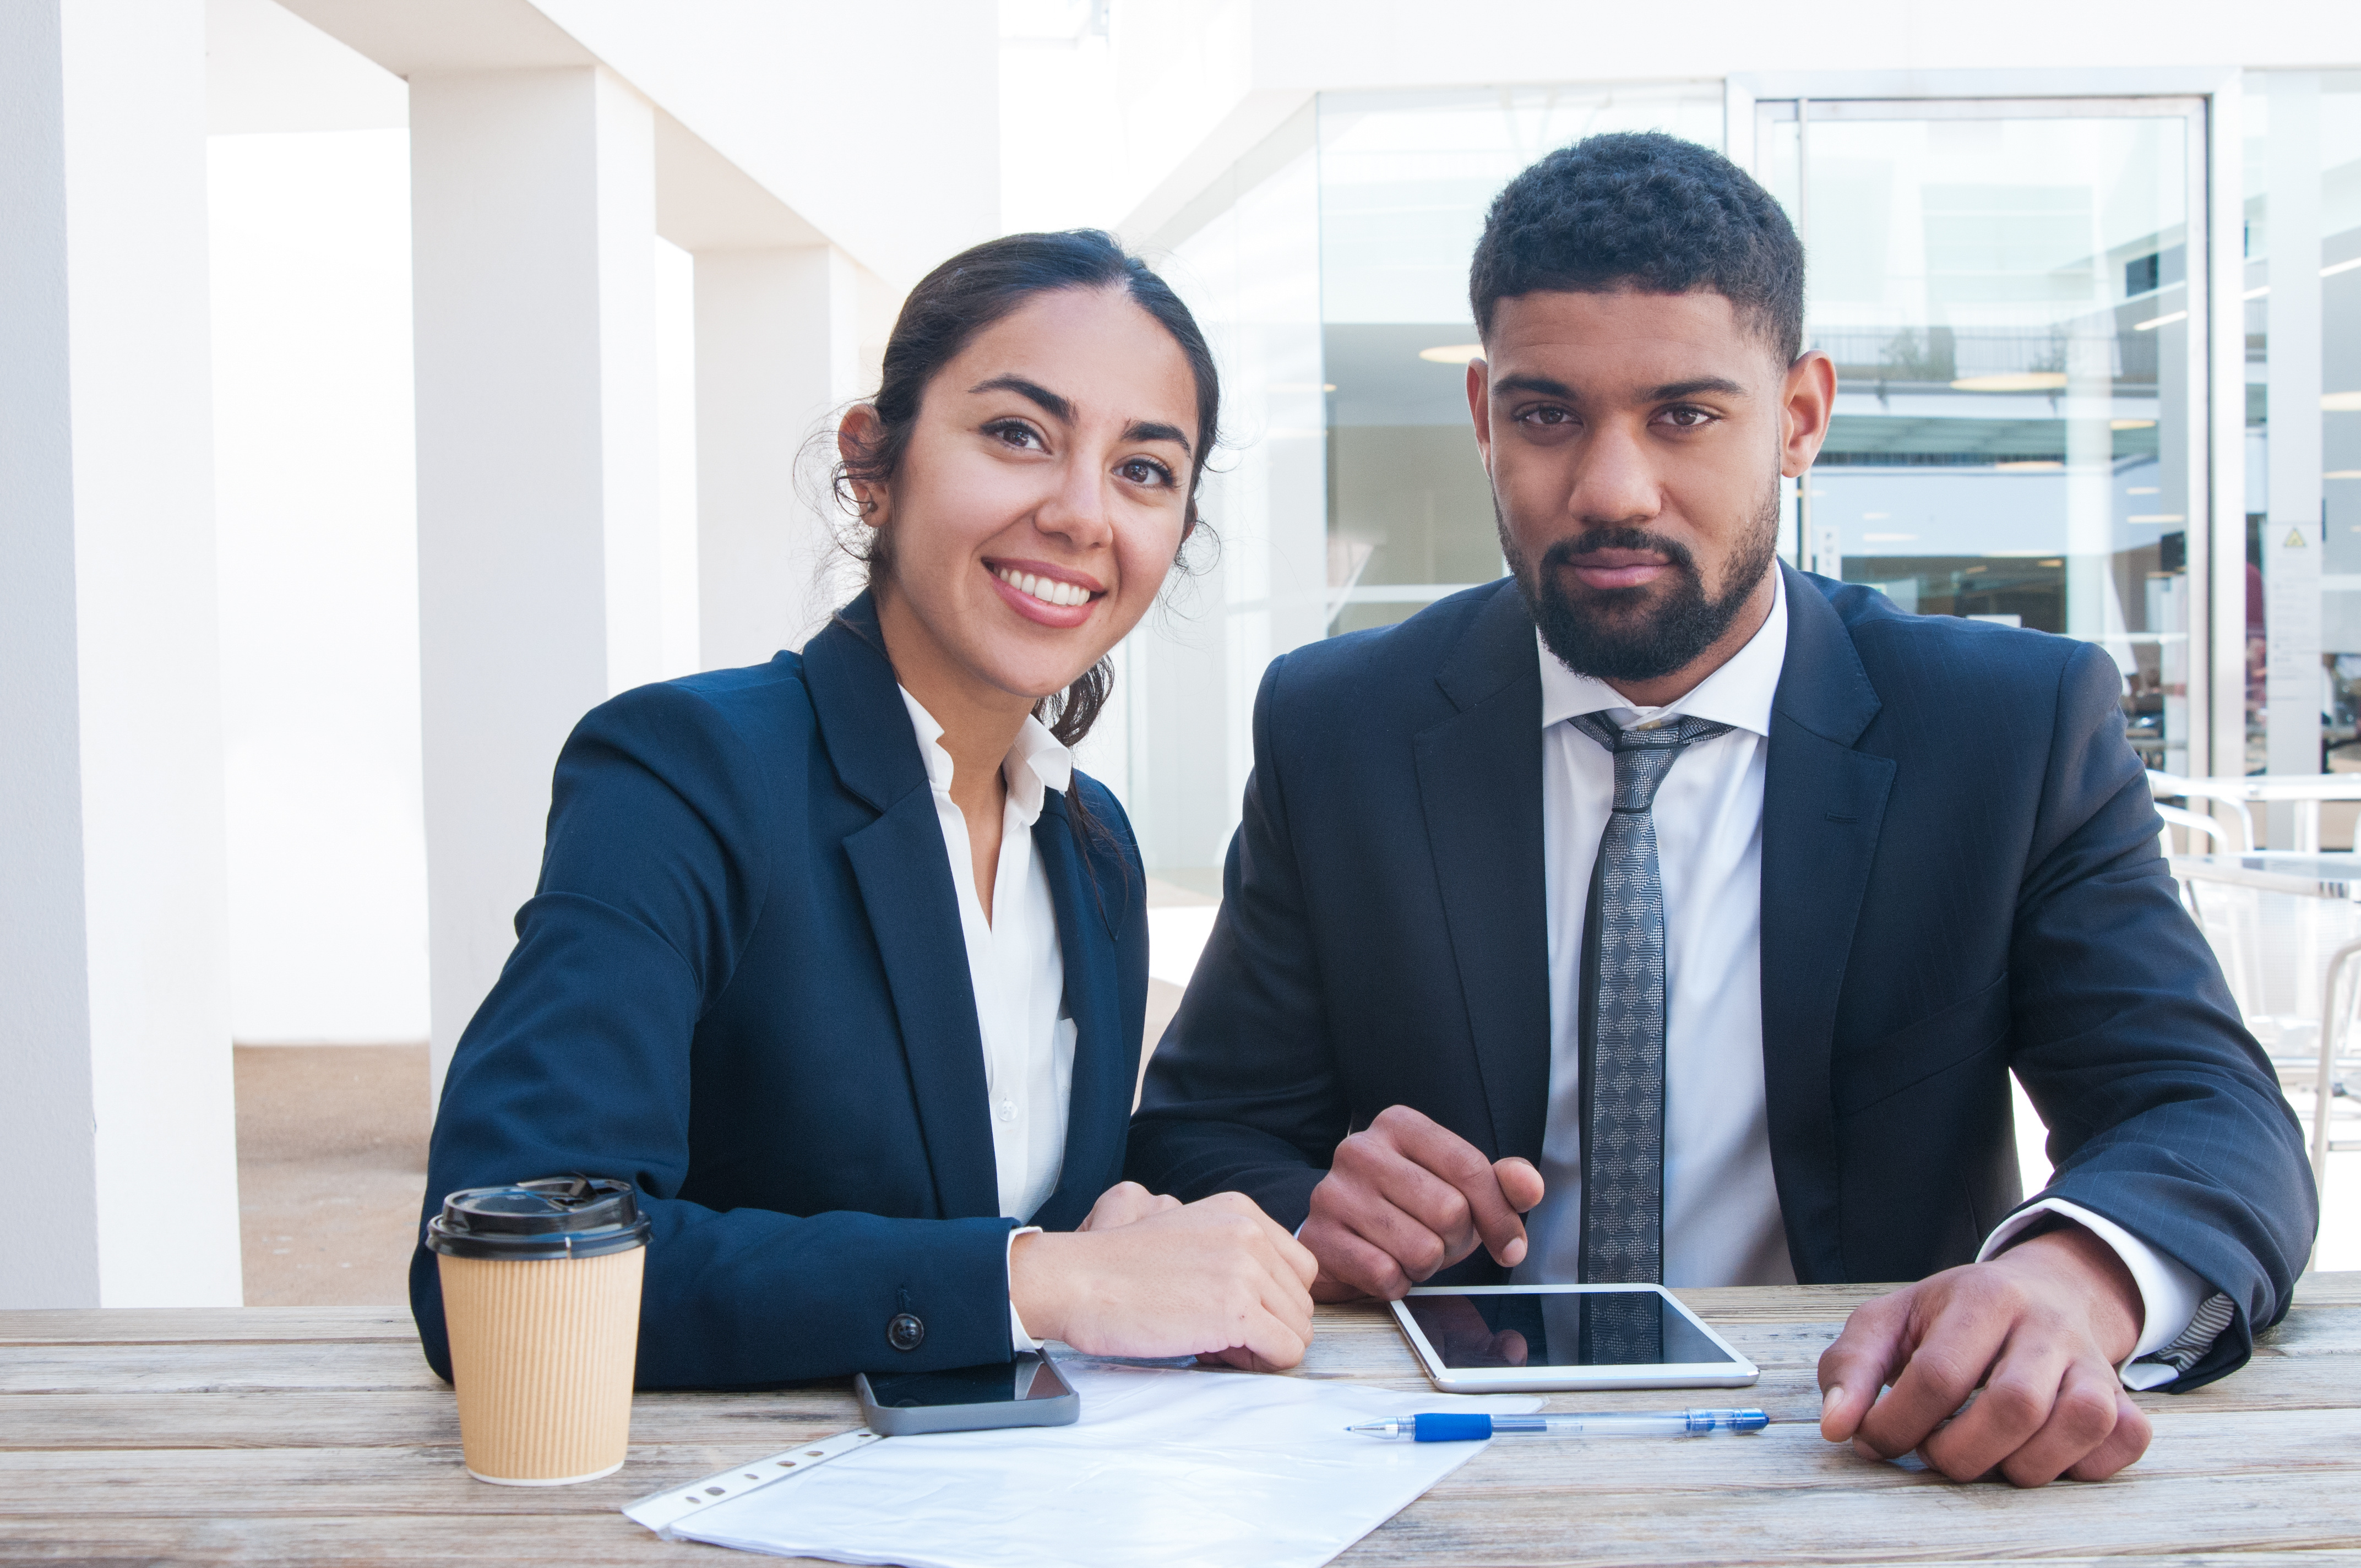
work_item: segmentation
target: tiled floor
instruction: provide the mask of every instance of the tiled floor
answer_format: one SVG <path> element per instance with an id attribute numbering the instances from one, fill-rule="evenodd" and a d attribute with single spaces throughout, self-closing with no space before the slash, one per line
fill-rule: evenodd
<path id="1" fill-rule="evenodd" d="M 406 1272 L 422 1204 L 430 1117 L 426 1046 L 420 1044 L 380 1046 L 243 1046 L 235 1051 L 245 1301 L 249 1305 L 392 1304 L 406 1300 Z"/>

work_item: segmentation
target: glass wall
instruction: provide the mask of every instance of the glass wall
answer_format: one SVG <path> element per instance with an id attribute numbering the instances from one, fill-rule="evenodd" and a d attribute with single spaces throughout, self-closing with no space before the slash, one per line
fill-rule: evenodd
<path id="1" fill-rule="evenodd" d="M 1808 336 L 1839 361 L 1841 391 L 1830 439 L 1807 484 L 1791 490 L 1789 549 L 1799 564 L 1879 587 L 1905 609 L 1992 619 L 2096 642 L 2119 668 L 2127 736 L 2149 765 L 2178 772 L 2361 770 L 2361 72 L 2256 72 L 2240 102 L 2246 277 L 2208 280 L 2208 104 L 2201 99 L 1764 102 L 1749 123 L 1755 169 L 1795 217 L 1811 255 Z M 1154 872 L 1211 891 L 1251 762 L 1251 700 L 1268 659 L 1316 638 L 1388 623 L 1503 571 L 1488 491 L 1467 423 L 1464 366 L 1476 350 L 1465 275 L 1488 203 L 1505 181 L 1547 151 L 1603 130 L 1655 129 L 1724 147 L 1725 85 L 1719 82 L 1322 94 L 1168 225 L 1158 258 L 1202 320 L 1223 361 L 1229 440 L 1206 500 L 1223 551 L 1122 652 L 1120 780 Z M 2213 586 L 2214 563 L 2236 561 L 2234 537 L 2213 546 L 2209 307 L 2246 311 L 2246 578 Z M 2235 741 L 2238 704 L 2250 715 L 2246 756 L 2209 756 Z M 2247 692 L 2234 688 L 2240 628 L 2250 629 Z M 2330 808 L 2324 839 L 2349 843 L 2350 808 Z"/>
<path id="2" fill-rule="evenodd" d="M 2149 766 L 2188 772 L 2191 559 L 2202 564 L 2204 480 L 2202 247 L 2189 246 L 2202 148 L 2202 105 L 2196 101 L 2115 100 L 2083 104 L 1785 103 L 1762 104 L 1761 171 L 1803 234 L 1810 258 L 1806 340 L 1836 359 L 1840 389 L 1830 432 L 1803 500 L 1799 543 L 1817 571 L 1877 586 L 1905 609 L 1994 620 L 2097 641 L 2119 665 L 2128 734 Z"/>
<path id="3" fill-rule="evenodd" d="M 2247 772 L 2361 772 L 2356 707 L 2361 707 L 2361 72 L 2273 71 L 2249 73 L 2243 104 L 2246 267 L 2242 291 L 2246 341 L 2249 674 Z M 2323 843 L 2341 848 L 2352 843 L 2353 807 L 2330 807 L 2324 813 Z"/>

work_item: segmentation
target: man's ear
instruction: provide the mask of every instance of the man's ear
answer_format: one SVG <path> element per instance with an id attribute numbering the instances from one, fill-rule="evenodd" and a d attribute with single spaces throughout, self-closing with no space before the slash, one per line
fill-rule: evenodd
<path id="1" fill-rule="evenodd" d="M 1488 401 L 1488 364 L 1480 355 L 1467 363 L 1466 387 L 1476 439 L 1488 473 L 1491 439 Z"/>
<path id="2" fill-rule="evenodd" d="M 1821 350 L 1808 350 L 1789 367 L 1783 381 L 1781 405 L 1781 471 L 1784 477 L 1797 477 L 1810 467 L 1826 439 L 1832 412 L 1837 379 L 1833 361 Z"/>

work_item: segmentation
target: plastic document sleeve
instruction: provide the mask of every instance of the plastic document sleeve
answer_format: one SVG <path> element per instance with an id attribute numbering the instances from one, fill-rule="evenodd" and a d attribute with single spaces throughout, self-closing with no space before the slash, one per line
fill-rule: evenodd
<path id="1" fill-rule="evenodd" d="M 752 1552 L 914 1568 L 1172 1568 L 1212 1562 L 1256 1563 L 1266 1568 L 1318 1568 L 1488 1445 L 1385 1443 L 1347 1433 L 1349 1424 L 1396 1417 L 1406 1409 L 1525 1413 L 1542 1403 L 1532 1397 L 1454 1398 L 1268 1376 L 1147 1367 L 1060 1357 L 1060 1370 L 1081 1397 L 1082 1416 L 1074 1425 L 882 1438 L 860 1430 L 639 1500 L 624 1511 L 664 1535 Z"/>

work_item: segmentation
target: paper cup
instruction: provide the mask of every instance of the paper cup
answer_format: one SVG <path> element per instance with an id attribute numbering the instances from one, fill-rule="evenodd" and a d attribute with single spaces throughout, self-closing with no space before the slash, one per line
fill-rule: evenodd
<path id="1" fill-rule="evenodd" d="M 453 1193 L 429 1229 L 428 1245 L 436 1252 L 466 1467 L 478 1479 L 502 1485 L 556 1486 L 595 1479 L 618 1470 L 626 1456 L 647 1225 L 626 1182 L 561 1179 Z"/>

